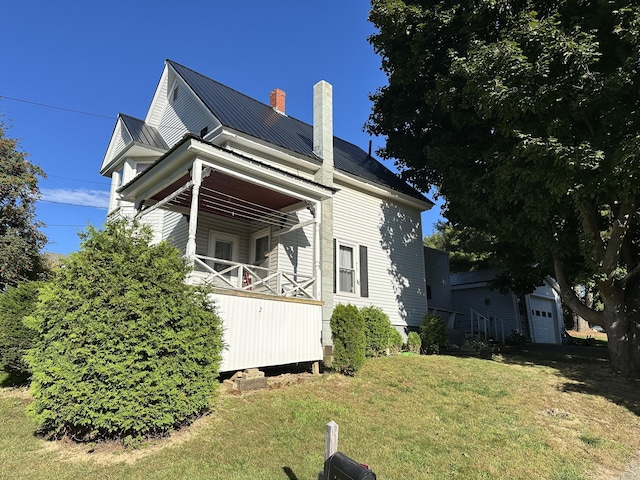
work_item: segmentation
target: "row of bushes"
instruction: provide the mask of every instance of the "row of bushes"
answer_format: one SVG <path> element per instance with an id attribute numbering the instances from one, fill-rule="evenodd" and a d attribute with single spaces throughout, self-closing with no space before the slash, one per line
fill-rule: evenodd
<path id="1" fill-rule="evenodd" d="M 420 334 L 413 332 L 409 332 L 406 343 L 403 343 L 402 335 L 392 326 L 388 316 L 378 307 L 370 306 L 359 309 L 355 306 L 350 304 L 340 304 L 335 307 L 331 319 L 331 327 L 333 339 L 333 358 L 332 367 L 339 372 L 347 374 L 353 374 L 361 368 L 365 361 L 365 357 L 375 357 L 383 355 L 396 354 L 404 350 L 415 353 L 424 353 L 429 354 L 438 353 L 447 342 L 446 326 L 442 318 L 436 315 L 426 314 L 423 318 L 420 329 Z"/>

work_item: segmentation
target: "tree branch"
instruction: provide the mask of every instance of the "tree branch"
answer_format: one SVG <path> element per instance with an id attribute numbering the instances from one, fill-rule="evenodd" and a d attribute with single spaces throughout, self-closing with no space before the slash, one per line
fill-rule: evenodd
<path id="1" fill-rule="evenodd" d="M 597 264 L 601 266 L 605 253 L 605 245 L 602 239 L 598 225 L 597 217 L 596 214 L 597 204 L 595 201 L 583 208 L 580 216 L 585 234 L 587 238 L 593 240 L 592 253 L 593 257 Z"/>
<path id="2" fill-rule="evenodd" d="M 635 202 L 633 197 L 626 196 L 623 200 L 618 213 L 613 222 L 611 237 L 607 243 L 605 253 L 602 259 L 602 272 L 610 276 L 614 273 L 619 263 L 621 249 L 626 235 L 629 229 L 631 216 L 635 210 Z"/>
<path id="3" fill-rule="evenodd" d="M 598 324 L 602 325 L 604 322 L 604 317 L 602 313 L 594 310 L 586 306 L 575 293 L 567 278 L 564 264 L 559 257 L 554 256 L 553 261 L 557 284 L 551 281 L 551 285 L 561 297 L 563 301 L 574 313 L 583 318 L 588 322 L 592 324 Z"/>

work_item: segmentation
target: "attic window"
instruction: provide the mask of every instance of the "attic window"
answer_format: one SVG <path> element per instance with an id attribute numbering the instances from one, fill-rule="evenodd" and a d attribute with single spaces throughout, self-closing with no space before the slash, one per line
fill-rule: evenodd
<path id="1" fill-rule="evenodd" d="M 178 96 L 178 86 L 176 86 L 173 90 L 173 96 L 172 94 L 173 101 L 177 100 Z"/>
<path id="2" fill-rule="evenodd" d="M 205 126 L 205 127 L 201 129 L 199 137 L 204 138 L 208 132 L 208 126 Z"/>

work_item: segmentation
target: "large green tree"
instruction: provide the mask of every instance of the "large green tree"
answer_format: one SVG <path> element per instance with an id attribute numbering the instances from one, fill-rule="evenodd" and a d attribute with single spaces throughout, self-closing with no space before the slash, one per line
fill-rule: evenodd
<path id="1" fill-rule="evenodd" d="M 16 140 L 7 136 L 4 123 L 0 122 L 0 292 L 8 286 L 14 286 L 23 280 L 35 279 L 43 267 L 40 251 L 46 243 L 46 237 L 38 229 L 41 225 L 35 218 L 35 202 L 40 196 L 38 185 L 38 177 L 44 175 L 41 169 L 27 160 L 27 154 L 20 150 Z"/>
<path id="2" fill-rule="evenodd" d="M 549 273 L 558 280 L 564 302 L 580 316 L 607 329 L 613 367 L 626 375 L 640 377 L 640 219 L 638 211 L 640 164 L 640 7 L 629 0 L 373 0 L 370 19 L 379 31 L 369 38 L 388 76 L 388 84 L 371 96 L 374 104 L 368 127 L 371 133 L 387 136 L 387 143 L 380 153 L 385 158 L 397 158 L 406 178 L 426 190 L 434 184 L 445 199 L 446 216 L 453 224 L 474 228 L 491 235 L 501 253 L 502 270 L 516 288 L 529 289 Z M 594 278 L 604 310 L 589 309 L 578 297 L 571 286 Z"/>

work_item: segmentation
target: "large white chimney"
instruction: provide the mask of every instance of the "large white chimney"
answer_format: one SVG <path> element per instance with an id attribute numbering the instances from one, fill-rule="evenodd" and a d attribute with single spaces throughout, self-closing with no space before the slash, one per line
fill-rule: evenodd
<path id="1" fill-rule="evenodd" d="M 316 181 L 322 184 L 329 186 L 333 186 L 333 170 L 334 166 L 333 151 L 332 103 L 332 86 L 323 80 L 314 85 L 313 104 L 313 151 L 318 157 L 322 159 L 322 166 L 316 175 Z"/>

